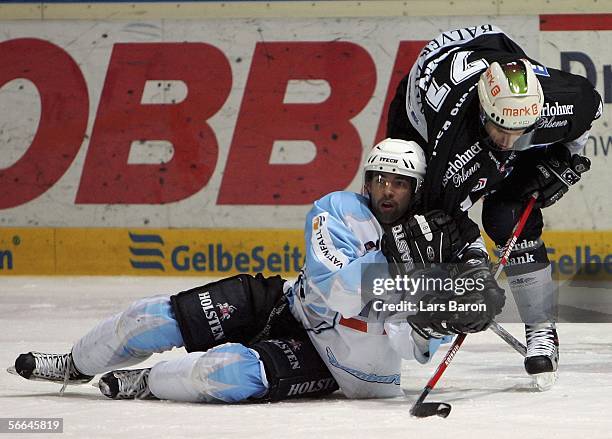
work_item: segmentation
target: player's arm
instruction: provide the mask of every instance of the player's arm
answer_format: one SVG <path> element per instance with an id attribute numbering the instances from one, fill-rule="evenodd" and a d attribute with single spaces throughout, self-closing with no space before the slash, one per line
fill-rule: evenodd
<path id="1" fill-rule="evenodd" d="M 603 113 L 603 102 L 601 96 L 588 80 L 581 76 L 570 74 L 566 72 L 560 72 L 568 82 L 575 83 L 575 87 L 574 94 L 576 98 L 573 105 L 571 119 L 571 128 L 565 139 L 559 142 L 567 148 L 571 155 L 584 153 L 584 148 L 588 140 L 593 122 L 601 117 Z"/>
<path id="2" fill-rule="evenodd" d="M 358 195 L 344 192 L 333 194 L 317 201 L 308 215 L 306 222 L 306 259 L 304 269 L 305 278 L 309 285 L 308 302 L 322 314 L 339 313 L 345 318 L 355 317 L 362 311 L 363 305 L 361 297 L 361 272 L 363 264 L 376 263 L 384 263 L 385 259 L 379 251 L 377 241 L 381 231 L 379 226 L 367 206 Z M 369 239 L 374 241 L 363 242 Z"/>
<path id="3" fill-rule="evenodd" d="M 521 197 L 526 199 L 536 190 L 539 194 L 536 207 L 544 208 L 555 204 L 571 187 L 581 180 L 581 175 L 589 170 L 591 165 L 590 160 L 584 156 L 584 148 L 588 140 L 592 123 L 602 115 L 603 105 L 600 95 L 585 78 L 564 72 L 558 72 L 559 77 L 577 98 L 572 105 L 572 114 L 566 116 L 571 119 L 569 122 L 570 130 L 566 133 L 564 138 L 547 147 L 545 154 L 538 156 L 530 166 L 524 166 L 522 170 L 510 177 L 511 181 L 518 181 L 519 184 L 513 184 L 519 191 Z"/>

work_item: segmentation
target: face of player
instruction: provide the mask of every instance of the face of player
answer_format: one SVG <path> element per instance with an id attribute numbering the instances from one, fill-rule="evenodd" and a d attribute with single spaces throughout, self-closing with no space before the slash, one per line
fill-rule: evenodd
<path id="1" fill-rule="evenodd" d="M 413 191 L 413 180 L 408 177 L 400 175 L 382 172 L 378 172 L 373 175 L 371 180 L 366 183 L 366 188 L 370 195 L 371 208 L 379 223 L 384 224 L 390 224 L 395 222 L 405 214 L 412 199 Z"/>
<path id="2" fill-rule="evenodd" d="M 494 143 L 497 148 L 502 151 L 507 151 L 514 149 L 515 143 L 521 136 L 525 131 L 523 130 L 507 130 L 497 126 L 495 126 L 492 122 L 488 121 L 485 124 L 485 129 L 489 137 L 491 142 Z"/>

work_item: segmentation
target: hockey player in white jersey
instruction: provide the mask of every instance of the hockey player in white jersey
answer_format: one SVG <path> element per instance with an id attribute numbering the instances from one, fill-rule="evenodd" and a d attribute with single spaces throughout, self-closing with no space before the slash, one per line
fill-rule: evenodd
<path id="1" fill-rule="evenodd" d="M 75 343 L 67 354 L 24 353 L 17 358 L 12 371 L 26 378 L 75 384 L 88 382 L 102 372 L 98 387 L 104 395 L 114 399 L 151 398 L 193 402 L 235 402 L 247 400 L 281 400 L 295 397 L 324 395 L 340 388 L 347 397 L 390 397 L 400 395 L 400 363 L 402 358 L 426 362 L 437 348 L 443 335 L 484 330 L 504 304 L 503 291 L 496 285 L 487 269 L 479 268 L 459 275 L 487 278 L 487 290 L 454 297 L 458 302 L 487 304 L 486 310 L 468 313 L 419 312 L 402 318 L 372 320 L 362 303 L 361 269 L 364 264 L 393 262 L 396 267 L 406 267 L 406 259 L 424 263 L 422 255 L 427 253 L 428 263 L 453 260 L 462 246 L 454 222 L 440 211 L 412 216 L 408 214 L 425 174 L 424 153 L 415 142 L 387 139 L 376 146 L 368 156 L 364 169 L 364 195 L 348 192 L 334 192 L 316 201 L 306 220 L 306 262 L 296 282 L 285 281 L 278 276 L 271 277 L 238 275 L 173 295 L 156 296 L 136 301 L 124 311 L 103 321 Z M 151 356 L 175 347 L 185 347 L 189 354 L 179 359 L 159 362 L 151 368 L 125 370 Z M 443 303 L 450 301 L 450 296 L 426 295 L 422 300 L 427 303 Z"/>
<path id="2" fill-rule="evenodd" d="M 457 229 L 451 219 L 439 210 L 422 215 L 405 215 L 414 205 L 422 185 L 426 166 L 423 151 L 415 142 L 388 139 L 373 148 L 364 165 L 364 197 L 348 192 L 333 193 L 315 202 L 306 222 L 307 253 L 304 269 L 289 297 L 293 313 L 307 330 L 315 347 L 346 396 L 355 398 L 400 396 L 400 365 L 402 359 L 414 359 L 421 363 L 427 362 L 438 347 L 442 335 L 463 332 L 477 332 L 484 329 L 494 316 L 502 310 L 504 294 L 492 278 L 488 268 L 481 267 L 462 276 L 486 276 L 486 290 L 454 299 L 469 303 L 487 303 L 487 312 L 450 316 L 442 315 L 413 315 L 402 321 L 376 313 L 363 304 L 360 281 L 363 264 L 406 262 L 405 253 L 409 253 L 413 263 L 442 262 L 456 261 L 462 246 Z M 410 249 L 402 251 L 398 236 L 404 236 Z M 430 296 L 422 301 L 449 300 Z M 426 261 L 422 255 L 432 251 Z M 435 236 L 426 237 L 426 230 Z"/>

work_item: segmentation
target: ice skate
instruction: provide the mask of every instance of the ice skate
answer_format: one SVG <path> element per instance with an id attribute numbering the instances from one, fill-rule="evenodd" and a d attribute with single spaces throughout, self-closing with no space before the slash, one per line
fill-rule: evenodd
<path id="1" fill-rule="evenodd" d="M 98 382 L 98 386 L 102 394 L 113 399 L 157 399 L 150 391 L 148 383 L 150 368 L 143 369 L 123 370 L 117 370 L 104 374 Z"/>
<path id="2" fill-rule="evenodd" d="M 555 324 L 553 323 L 541 323 L 543 324 L 525 325 L 527 345 L 527 354 L 524 363 L 526 372 L 534 378 L 534 385 L 538 390 L 543 391 L 549 390 L 556 383 L 559 355 L 559 344 Z"/>
<path id="3" fill-rule="evenodd" d="M 30 352 L 19 355 L 16 360 L 14 366 L 7 368 L 8 372 L 22 377 L 29 380 L 45 381 L 66 384 L 82 384 L 91 381 L 93 376 L 86 375 L 77 370 L 74 365 L 71 353 L 63 354 L 49 354 L 37 352 Z"/>

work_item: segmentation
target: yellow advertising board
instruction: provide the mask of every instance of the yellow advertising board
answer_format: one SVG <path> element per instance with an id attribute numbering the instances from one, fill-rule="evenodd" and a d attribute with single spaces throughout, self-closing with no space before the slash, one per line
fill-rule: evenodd
<path id="1" fill-rule="evenodd" d="M 553 274 L 559 275 L 559 278 L 564 278 L 575 273 L 576 269 L 586 264 L 594 264 L 589 270 L 597 270 L 608 279 L 612 273 L 612 230 L 604 231 L 545 231 L 542 237 L 546 245 L 548 257 L 551 263 Z M 486 241 L 489 254 L 494 255 L 494 244 L 487 237 Z M 595 274 L 589 271 L 590 275 Z"/>
<path id="2" fill-rule="evenodd" d="M 273 230 L 259 229 L 247 230 L 225 229 L 130 229 L 108 228 L 2 228 L 0 232 L 0 274 L 20 275 L 162 275 L 225 276 L 242 272 L 255 273 L 292 275 L 298 272 L 303 260 L 304 239 L 302 230 Z"/>
<path id="3" fill-rule="evenodd" d="M 147 229 L 107 228 L 1 228 L 0 233 L 0 275 L 176 275 L 221 277 L 241 273 L 252 273 L 261 272 L 267 275 L 279 274 L 288 278 L 296 275 L 304 260 L 304 239 L 302 229 Z M 573 266 L 588 263 L 600 263 L 602 270 L 612 273 L 612 231 L 548 231 L 543 235 L 554 271 L 567 275 Z M 490 240 L 487 245 L 492 248 Z"/>

